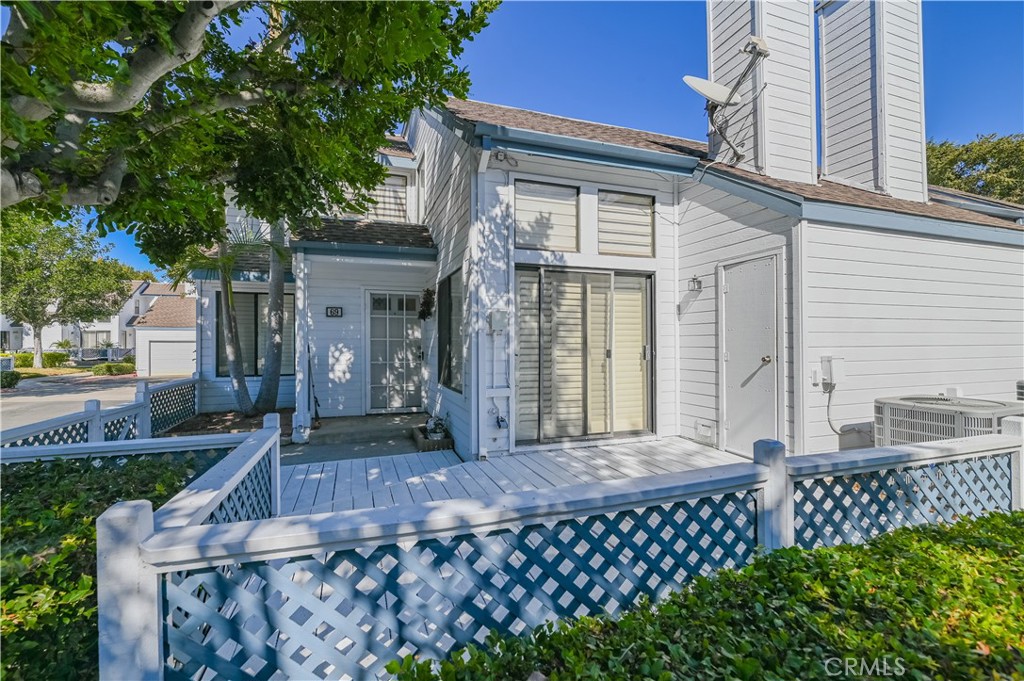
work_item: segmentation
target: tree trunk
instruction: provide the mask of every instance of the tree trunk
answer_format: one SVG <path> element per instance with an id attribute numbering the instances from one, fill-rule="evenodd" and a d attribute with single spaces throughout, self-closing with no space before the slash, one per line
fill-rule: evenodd
<path id="1" fill-rule="evenodd" d="M 263 413 L 273 412 L 277 406 L 281 372 L 284 328 L 284 270 L 283 253 L 279 255 L 278 251 L 284 248 L 284 230 L 282 222 L 278 222 L 270 228 L 271 244 L 269 259 L 268 325 L 261 384 L 254 408 Z"/>
<path id="2" fill-rule="evenodd" d="M 42 343 L 42 326 L 36 326 L 33 330 L 35 331 L 34 335 L 33 350 L 34 354 L 33 359 L 33 368 L 43 368 L 42 359 L 43 348 Z"/>
<path id="3" fill-rule="evenodd" d="M 222 324 L 229 376 L 237 404 L 238 410 L 246 416 L 252 416 L 257 413 L 249 393 L 238 340 L 239 334 L 230 273 L 222 263 L 220 269 Z M 228 252 L 228 245 L 222 241 L 218 246 L 218 255 L 225 262 Z"/>

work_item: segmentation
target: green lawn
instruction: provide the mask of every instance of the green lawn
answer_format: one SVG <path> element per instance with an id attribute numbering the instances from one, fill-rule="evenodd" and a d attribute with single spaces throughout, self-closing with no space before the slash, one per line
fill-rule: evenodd
<path id="1" fill-rule="evenodd" d="M 21 376 L 22 380 L 47 376 L 54 376 L 72 374 L 86 374 L 90 373 L 88 368 L 61 367 L 59 368 L 20 368 L 16 369 Z"/>
<path id="2" fill-rule="evenodd" d="M 432 670 L 430 662 L 404 661 L 398 679 L 421 681 L 438 678 L 448 681 L 525 681 L 535 670 L 554 680 L 723 680 L 791 681 L 796 679 L 861 678 L 953 679 L 962 680 L 1024 679 L 1024 511 L 947 525 L 905 529 L 879 537 L 868 544 L 807 551 L 792 548 L 759 557 L 747 568 L 693 581 L 687 589 L 656 605 L 643 603 L 617 620 L 605 617 L 587 618 L 541 629 L 524 638 L 490 638 L 486 650 L 472 649 L 467 660 L 460 657 Z"/>

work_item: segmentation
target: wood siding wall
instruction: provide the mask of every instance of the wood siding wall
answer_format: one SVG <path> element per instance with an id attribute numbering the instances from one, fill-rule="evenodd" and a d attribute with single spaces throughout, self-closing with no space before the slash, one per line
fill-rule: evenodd
<path id="1" fill-rule="evenodd" d="M 875 398 L 917 394 L 936 394 L 952 386 L 961 387 L 966 396 L 1012 400 L 1016 383 L 1024 374 L 1024 276 L 1021 248 L 822 225 L 808 225 L 804 239 L 804 308 L 806 373 L 820 366 L 820 355 L 844 357 L 847 380 L 833 394 L 832 418 L 836 426 L 870 421 Z M 829 427 L 825 415 L 826 396 L 808 383 L 802 388 L 806 393 L 806 453 L 836 450 L 839 442 Z"/>
<path id="2" fill-rule="evenodd" d="M 422 195 L 423 221 L 429 228 L 438 251 L 436 276 L 430 287 L 437 289 L 437 283 L 457 269 L 465 267 L 469 240 L 472 199 L 471 178 L 475 171 L 476 155 L 468 143 L 468 133 L 455 125 L 453 117 L 431 111 L 420 111 L 409 123 L 409 142 L 421 162 L 419 176 Z M 471 408 L 474 370 L 472 335 L 464 328 L 464 388 L 461 394 L 438 384 L 437 371 L 437 344 L 433 341 L 428 348 L 425 363 L 432 369 L 428 376 L 426 409 L 433 415 L 449 417 L 450 429 L 455 440 L 457 452 L 464 457 L 475 453 Z M 435 316 L 426 329 L 436 338 L 436 309 Z M 464 318 L 469 320 L 469 296 L 464 295 Z M 464 268 L 462 277 L 464 284 L 469 278 Z"/>
<path id="3" fill-rule="evenodd" d="M 738 88 L 742 103 L 724 111 L 728 121 L 726 132 L 732 142 L 743 149 L 746 157 L 739 165 L 779 178 L 810 183 L 815 182 L 817 165 L 813 31 L 811 2 L 804 0 L 726 0 L 709 4 L 709 72 L 711 80 L 726 87 L 732 88 L 751 59 L 742 50 L 753 34 L 766 40 L 770 53 Z M 712 148 L 713 157 L 723 159 L 731 157 L 729 149 L 718 140 L 716 134 Z"/>
<path id="4" fill-rule="evenodd" d="M 716 268 L 724 262 L 743 260 L 781 249 L 783 255 L 781 265 L 786 284 L 779 301 L 783 307 L 785 338 L 792 339 L 793 315 L 791 282 L 792 230 L 796 220 L 725 192 L 687 181 L 683 185 L 679 215 L 679 264 L 680 312 L 679 349 L 680 433 L 685 437 L 716 445 L 720 419 L 718 324 L 718 298 Z M 784 394 L 783 410 L 785 429 L 779 436 L 792 450 L 794 433 L 793 356 L 792 342 L 778 349 L 784 365 L 784 384 L 778 387 Z M 699 277 L 704 288 L 698 292 L 687 291 L 687 283 L 693 275 Z"/>
<path id="5" fill-rule="evenodd" d="M 828 6 L 819 13 L 822 102 L 822 152 L 823 173 L 827 178 L 872 190 L 884 191 L 898 198 L 919 201 L 927 200 L 922 56 L 921 51 L 921 8 L 919 0 L 891 0 L 884 2 L 860 2 L 856 0 L 841 0 Z"/>

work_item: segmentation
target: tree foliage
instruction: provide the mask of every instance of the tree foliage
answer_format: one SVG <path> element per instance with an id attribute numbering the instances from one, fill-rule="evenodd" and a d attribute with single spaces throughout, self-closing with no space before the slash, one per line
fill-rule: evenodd
<path id="1" fill-rule="evenodd" d="M 11 2 L 11 20 L 3 40 L 3 204 L 30 201 L 58 214 L 69 206 L 95 206 L 100 231 L 119 228 L 134 232 L 141 249 L 159 266 L 171 265 L 189 244 L 212 245 L 224 232 L 224 187 L 234 191 L 238 206 L 270 222 L 328 211 L 333 206 L 364 208 L 368 190 L 382 180 L 385 172 L 374 160 L 387 132 L 401 124 L 415 108 L 467 93 L 468 75 L 456 63 L 464 42 L 484 27 L 494 0 L 467 6 L 457 2 L 279 2 Z"/>
<path id="2" fill-rule="evenodd" d="M 35 367 L 42 367 L 41 329 L 52 323 L 67 324 L 100 319 L 117 313 L 130 296 L 130 280 L 136 271 L 106 256 L 110 248 L 101 246 L 96 235 L 84 230 L 75 222 L 56 224 L 30 212 L 17 209 L 9 209 L 4 212 L 4 224 L 0 236 L 0 311 L 14 322 L 31 325 L 35 338 Z"/>
<path id="3" fill-rule="evenodd" d="M 981 136 L 970 142 L 959 144 L 949 141 L 935 142 L 930 140 L 927 145 L 928 181 L 932 184 L 1002 200 L 1024 204 L 1024 133 L 1002 136 L 992 135 Z"/>

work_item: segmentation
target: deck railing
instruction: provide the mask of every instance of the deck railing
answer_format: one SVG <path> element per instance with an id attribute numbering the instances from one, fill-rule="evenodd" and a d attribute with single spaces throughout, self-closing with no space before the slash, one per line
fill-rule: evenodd
<path id="1" fill-rule="evenodd" d="M 101 678 L 243 679 L 248 678 L 380 678 L 387 662 L 412 653 L 429 659 L 445 656 L 493 631 L 514 634 L 559 617 L 622 611 L 643 594 L 658 599 L 696 575 L 747 564 L 756 547 L 809 546 L 859 540 L 901 525 L 940 521 L 1022 506 L 1020 436 L 990 435 L 970 439 L 789 458 L 780 442 L 759 441 L 754 463 L 725 465 L 700 470 L 531 491 L 487 498 L 413 504 L 387 508 L 259 519 L 274 498 L 274 485 L 248 484 L 261 511 L 214 517 L 213 508 L 242 489 L 267 450 L 253 441 L 198 481 L 188 511 L 154 511 L 148 502 L 123 502 L 98 518 Z"/>
<path id="2" fill-rule="evenodd" d="M 31 446 L 61 445 L 81 443 L 142 439 L 164 432 L 198 414 L 198 376 L 193 373 L 193 377 L 152 385 L 143 380 L 138 382 L 134 402 L 103 410 L 99 400 L 85 400 L 83 411 L 28 425 L 4 430 L 0 439 L 0 447 L 7 448 Z"/>

